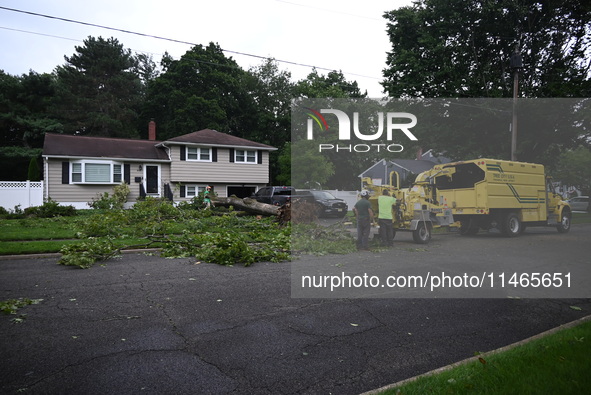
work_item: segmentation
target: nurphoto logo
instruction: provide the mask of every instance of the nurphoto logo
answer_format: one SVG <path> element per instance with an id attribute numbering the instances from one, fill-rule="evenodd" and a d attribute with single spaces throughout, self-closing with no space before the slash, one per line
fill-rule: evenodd
<path id="1" fill-rule="evenodd" d="M 374 151 L 379 152 L 385 150 L 389 152 L 401 152 L 405 148 L 400 144 L 392 143 L 395 133 L 401 132 L 409 139 L 413 141 L 418 141 L 417 137 L 409 130 L 413 127 L 417 125 L 417 120 L 416 116 L 407 112 L 377 112 L 377 128 L 372 132 L 366 133 L 362 133 L 359 126 L 360 122 L 359 112 L 353 112 L 353 119 L 352 123 L 348 114 L 343 111 L 336 109 L 327 109 L 323 108 L 318 111 L 309 107 L 303 107 L 307 112 L 308 117 L 307 122 L 307 132 L 306 136 L 307 140 L 314 140 L 314 131 L 315 127 L 324 133 L 330 132 L 329 124 L 323 114 L 330 114 L 336 116 L 338 123 L 338 138 L 339 142 L 351 142 L 352 138 L 363 141 L 374 142 L 370 144 L 366 143 L 356 144 L 336 144 L 322 143 L 318 145 L 319 152 L 328 151 L 334 151 L 339 152 L 343 151 L 360 153 Z M 383 140 L 384 130 L 386 142 L 382 143 Z M 375 117 L 372 116 L 369 121 L 374 120 L 375 123 Z"/>

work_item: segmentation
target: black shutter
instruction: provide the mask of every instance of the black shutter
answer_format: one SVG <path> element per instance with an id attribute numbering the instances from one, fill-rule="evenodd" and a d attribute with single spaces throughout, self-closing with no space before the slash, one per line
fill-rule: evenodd
<path id="1" fill-rule="evenodd" d="M 166 199 L 170 201 L 173 201 L 174 196 L 169 183 L 165 183 L 164 186 L 164 194 Z"/>
<path id="2" fill-rule="evenodd" d="M 263 151 L 259 150 L 257 152 L 257 162 L 258 164 L 262 164 L 263 162 Z"/>
<path id="3" fill-rule="evenodd" d="M 234 161 L 234 152 L 235 150 L 231 148 L 229 150 L 229 160 L 232 164 Z"/>
<path id="4" fill-rule="evenodd" d="M 180 197 L 182 198 L 186 197 L 186 186 L 182 185 L 180 187 Z"/>
<path id="5" fill-rule="evenodd" d="M 69 184 L 69 176 L 70 170 L 69 163 L 68 161 L 64 161 L 63 163 L 62 161 L 62 184 Z"/>
<path id="6" fill-rule="evenodd" d="M 130 164 L 124 164 L 124 181 L 126 184 L 130 184 Z"/>
<path id="7" fill-rule="evenodd" d="M 180 147 L 180 159 L 181 161 L 185 161 L 186 159 L 186 147 L 182 145 Z"/>
<path id="8" fill-rule="evenodd" d="M 212 162 L 217 162 L 217 149 L 216 147 L 212 147 Z"/>

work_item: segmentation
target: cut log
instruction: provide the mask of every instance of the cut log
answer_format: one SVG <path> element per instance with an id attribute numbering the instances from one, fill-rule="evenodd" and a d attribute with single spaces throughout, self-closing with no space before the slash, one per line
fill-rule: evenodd
<path id="1" fill-rule="evenodd" d="M 279 215 L 280 211 L 280 207 L 264 203 L 262 203 L 250 198 L 243 198 L 243 199 L 232 196 L 233 197 L 220 198 L 220 197 L 213 199 L 213 205 L 227 207 L 232 206 L 238 209 L 246 211 L 251 213 L 270 216 L 275 216 Z"/>

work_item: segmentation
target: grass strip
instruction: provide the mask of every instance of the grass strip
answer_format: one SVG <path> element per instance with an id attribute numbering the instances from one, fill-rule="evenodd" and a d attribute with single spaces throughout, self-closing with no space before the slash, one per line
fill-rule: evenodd
<path id="1" fill-rule="evenodd" d="M 64 245 L 80 244 L 86 240 L 84 239 L 72 239 L 70 240 L 41 240 L 17 242 L 0 242 L 0 255 L 15 255 L 28 254 L 51 253 L 58 253 Z M 147 243 L 147 239 L 133 238 L 126 238 L 115 240 L 115 246 L 138 246 L 135 248 L 141 248 L 140 246 Z M 150 248 L 162 247 L 160 243 L 155 243 L 150 246 Z"/>
<path id="2" fill-rule="evenodd" d="M 55 253 L 59 252 L 62 246 L 79 243 L 82 241 L 78 239 L 74 239 L 70 240 L 51 240 L 19 241 L 0 242 L 0 255 L 15 255 L 28 254 L 51 253 Z"/>
<path id="3" fill-rule="evenodd" d="M 591 382 L 589 355 L 591 354 L 591 320 L 570 328 L 564 329 L 505 351 L 495 352 L 482 355 L 476 360 L 433 375 L 427 375 L 379 393 L 382 395 L 445 394 L 578 394 L 589 393 Z"/>
<path id="4" fill-rule="evenodd" d="M 572 213 L 572 223 L 574 224 L 591 223 L 591 213 L 587 212 L 583 213 Z"/>
<path id="5" fill-rule="evenodd" d="M 68 239 L 76 237 L 77 219 L 70 217 L 63 217 L 65 218 L 53 219 L 40 218 L 34 219 L 0 220 L 0 226 L 2 230 L 0 233 L 0 241 L 34 240 Z"/>

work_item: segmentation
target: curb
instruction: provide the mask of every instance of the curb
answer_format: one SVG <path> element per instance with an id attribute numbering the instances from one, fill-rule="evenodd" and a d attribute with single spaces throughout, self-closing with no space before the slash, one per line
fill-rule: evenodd
<path id="1" fill-rule="evenodd" d="M 60 253 L 42 253 L 40 254 L 34 254 L 12 255 L 0 255 L 0 261 L 5 260 L 30 259 L 55 258 L 59 258 L 63 255 Z M 152 253 L 161 251 L 161 248 L 148 248 L 146 249 L 138 249 L 120 250 L 121 254 L 141 253 L 148 252 Z"/>
<path id="2" fill-rule="evenodd" d="M 456 367 L 477 361 L 482 358 L 512 349 L 519 346 L 527 343 L 531 341 L 536 340 L 565 329 L 571 328 L 588 321 L 591 321 L 591 315 L 589 315 L 579 319 L 559 326 L 528 338 L 494 350 L 456 362 L 446 366 L 432 370 L 423 374 L 416 376 L 366 392 L 359 395 L 376 395 L 388 390 L 393 389 L 417 380 L 417 379 L 434 375 L 450 370 Z"/>

